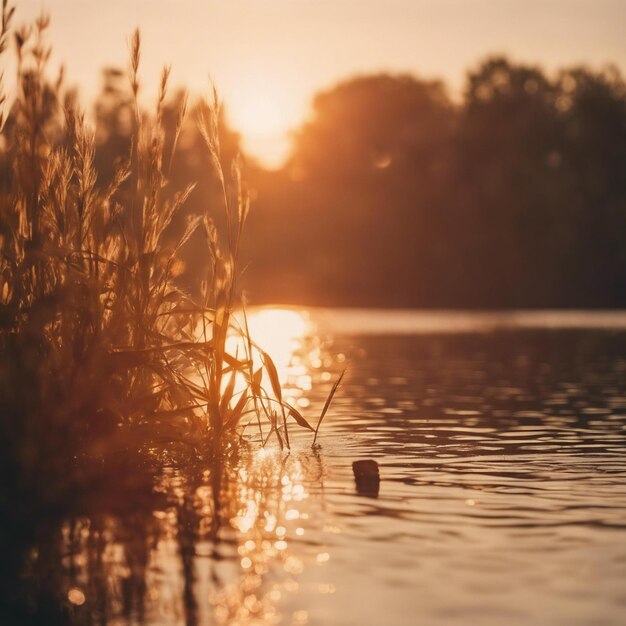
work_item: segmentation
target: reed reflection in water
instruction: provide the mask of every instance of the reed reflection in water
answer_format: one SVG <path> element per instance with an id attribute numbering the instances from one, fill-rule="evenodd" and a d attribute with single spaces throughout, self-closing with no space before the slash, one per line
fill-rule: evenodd
<path id="1" fill-rule="evenodd" d="M 240 624 L 307 623 L 306 598 L 293 598 L 287 615 L 282 606 L 286 597 L 298 593 L 300 576 L 306 567 L 319 567 L 326 557 L 325 549 L 313 537 L 320 522 L 320 503 L 309 505 L 308 482 L 322 480 L 321 458 L 311 451 L 283 455 L 277 450 L 247 451 L 222 472 L 219 486 L 209 470 L 191 477 L 188 469 L 164 468 L 148 501 L 109 502 L 107 508 L 64 521 L 60 526 L 46 528 L 28 557 L 27 569 L 32 595 L 27 600 L 35 615 L 33 623 L 120 624 Z"/>
<path id="2" fill-rule="evenodd" d="M 348 314 L 279 312 L 263 311 L 258 324 L 253 311 L 249 320 L 260 346 L 276 355 L 279 342 L 286 348 L 276 362 L 287 388 L 313 423 L 335 374 L 348 365 L 345 383 L 320 434 L 321 449 L 311 449 L 307 432 L 294 437 L 292 453 L 246 445 L 217 468 L 165 465 L 153 486 L 139 489 L 136 495 L 110 493 L 37 531 L 23 573 L 30 586 L 29 605 L 47 618 L 42 623 L 179 625 L 183 624 L 305 624 L 326 626 L 352 624 L 622 624 L 626 563 L 626 317 L 587 314 L 575 319 L 565 316 L 561 328 L 555 316 L 537 317 L 468 315 L 436 318 L 432 314 L 402 313 L 402 324 L 391 314 L 376 313 L 378 333 L 367 329 L 366 314 L 356 312 L 351 324 Z M 360 493 L 353 480 L 351 462 L 374 457 L 381 467 L 380 492 Z"/>

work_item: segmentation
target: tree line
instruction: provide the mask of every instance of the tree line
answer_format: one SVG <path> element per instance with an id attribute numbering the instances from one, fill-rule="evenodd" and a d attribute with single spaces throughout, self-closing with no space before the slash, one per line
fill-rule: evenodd
<path id="1" fill-rule="evenodd" d="M 269 299 L 335 305 L 495 308 L 524 307 L 620 307 L 626 304 L 626 86 L 620 74 L 611 68 L 598 72 L 585 68 L 565 69 L 550 79 L 541 69 L 513 63 L 503 58 L 492 58 L 468 75 L 462 100 L 454 102 L 441 82 L 422 81 L 412 76 L 375 75 L 351 79 L 315 97 L 312 119 L 295 134 L 292 157 L 280 173 L 259 176 L 259 200 L 253 223 L 263 244 L 251 284 Z"/>
<path id="2" fill-rule="evenodd" d="M 494 56 L 468 73 L 461 98 L 452 98 L 445 84 L 408 75 L 378 74 L 351 78 L 315 96 L 310 119 L 294 133 L 291 155 L 279 171 L 268 171 L 251 161 L 247 176 L 255 199 L 242 252 L 246 270 L 241 279 L 253 303 L 275 302 L 336 306 L 501 308 L 520 307 L 626 307 L 626 82 L 614 67 L 598 71 L 583 67 L 565 69 L 550 75 L 541 69 Z M 126 74 L 110 68 L 103 73 L 103 88 L 95 106 L 97 150 L 96 165 L 104 186 L 118 156 L 127 152 L 133 114 Z M 219 192 L 219 182 L 213 176 L 191 111 L 170 177 L 182 189 L 191 179 L 198 183 L 188 202 L 188 218 Z M 207 262 L 206 243 L 197 233 L 182 254 L 182 282 Z M 234 156 L 240 143 L 238 134 L 227 125 L 227 114 L 221 121 L 222 151 Z M 182 92 L 162 112 L 173 136 Z M 10 162 L 0 165 L 3 180 L 10 176 Z M 185 229 L 184 216 L 172 225 L 173 231 Z M 10 115 L 3 133 L 12 132 Z"/>

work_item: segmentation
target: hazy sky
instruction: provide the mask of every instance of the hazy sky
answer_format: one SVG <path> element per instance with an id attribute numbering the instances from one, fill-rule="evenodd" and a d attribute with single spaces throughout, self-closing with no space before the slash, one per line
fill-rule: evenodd
<path id="1" fill-rule="evenodd" d="M 490 53 L 506 53 L 516 60 L 541 63 L 549 69 L 582 62 L 598 67 L 610 61 L 626 70 L 626 0 L 106 0 L 18 0 L 17 21 L 28 19 L 44 9 L 52 15 L 51 39 L 55 50 L 54 62 L 64 61 L 70 82 L 78 84 L 85 98 L 93 97 L 99 87 L 101 66 L 126 64 L 127 37 L 138 24 L 144 37 L 143 74 L 149 95 L 155 93 L 158 73 L 164 63 L 172 63 L 174 83 L 186 84 L 194 91 L 205 90 L 211 73 L 227 105 L 233 125 L 242 131 L 249 150 L 268 161 L 277 161 L 286 151 L 288 131 L 306 116 L 312 93 L 352 74 L 384 70 L 413 72 L 424 77 L 444 77 L 454 92 L 462 88 L 464 72 Z"/>

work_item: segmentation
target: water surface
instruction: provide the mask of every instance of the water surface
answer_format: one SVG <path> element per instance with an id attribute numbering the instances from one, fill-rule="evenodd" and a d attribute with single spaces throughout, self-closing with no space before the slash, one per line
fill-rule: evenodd
<path id="1" fill-rule="evenodd" d="M 218 478 L 210 467 L 191 472 L 166 466 L 155 482 L 156 501 L 134 502 L 65 520 L 59 529 L 60 542 L 42 556 L 41 545 L 29 564 L 35 577 L 47 563 L 51 597 L 65 604 L 74 623 L 170 625 L 184 624 L 403 625 L 481 624 L 623 625 L 626 608 L 626 314 L 534 313 L 499 314 L 273 310 L 254 312 L 250 330 L 275 358 L 289 397 L 313 423 L 333 380 L 346 367 L 346 376 L 313 450 L 307 432 L 294 437 L 291 454 L 272 445 L 260 451 L 253 424 L 248 427 L 250 446 L 228 463 Z M 380 466 L 381 484 L 356 485 L 351 462 L 374 458 Z"/>

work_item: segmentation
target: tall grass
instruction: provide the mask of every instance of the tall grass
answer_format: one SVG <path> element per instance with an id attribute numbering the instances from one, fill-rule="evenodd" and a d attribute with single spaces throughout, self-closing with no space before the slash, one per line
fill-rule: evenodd
<path id="1" fill-rule="evenodd" d="M 46 44 L 47 17 L 40 17 L 33 26 L 16 31 L 17 80 L 0 155 L 12 164 L 12 175 L 0 194 L 0 445 L 15 480 L 32 486 L 43 470 L 57 476 L 68 471 L 68 463 L 83 459 L 104 459 L 111 451 L 178 441 L 196 451 L 213 456 L 236 443 L 243 422 L 255 421 L 262 442 L 274 434 L 281 447 L 289 444 L 288 418 L 313 431 L 299 412 L 284 401 L 272 359 L 252 342 L 246 322 L 237 324 L 232 312 L 239 303 L 237 288 L 238 262 L 241 239 L 250 206 L 239 157 L 227 168 L 221 155 L 218 124 L 220 105 L 216 92 L 201 106 L 198 124 L 214 167 L 206 176 L 216 176 L 221 188 L 221 206 L 207 206 L 203 213 L 186 217 L 186 228 L 173 240 L 171 224 L 181 213 L 194 185 L 172 190 L 168 177 L 187 111 L 186 97 L 181 103 L 173 138 L 166 139 L 163 111 L 168 96 L 169 68 L 163 70 L 154 113 L 143 112 L 139 101 L 141 42 L 138 30 L 130 40 L 129 84 L 134 104 L 130 153 L 116 164 L 113 178 L 103 185 L 94 164 L 95 136 L 61 77 L 49 80 L 50 49 Z M 180 288 L 176 279 L 182 269 L 181 250 L 195 231 L 203 231 L 207 244 L 206 271 L 197 277 L 197 298 Z M 13 11 L 4 0 L 0 47 L 5 54 Z M 227 350 L 227 338 L 234 333 L 240 336 L 244 350 L 233 354 Z M 224 211 L 226 225 L 219 233 L 212 216 Z"/>

